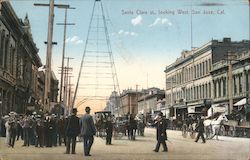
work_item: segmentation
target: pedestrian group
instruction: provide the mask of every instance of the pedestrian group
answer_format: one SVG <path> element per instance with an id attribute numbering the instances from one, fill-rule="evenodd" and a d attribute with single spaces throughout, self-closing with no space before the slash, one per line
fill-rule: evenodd
<path id="1" fill-rule="evenodd" d="M 90 151 L 97 131 L 94 123 L 93 118 L 90 114 L 91 108 L 86 106 L 85 111 L 86 112 L 81 118 L 77 117 L 77 109 L 73 108 L 70 116 L 66 117 L 60 116 L 58 117 L 54 114 L 46 114 L 42 115 L 34 113 L 30 115 L 18 115 L 13 112 L 5 116 L 0 119 L 0 135 L 7 137 L 5 142 L 8 147 L 14 148 L 16 140 L 23 140 L 23 147 L 28 147 L 32 145 L 36 147 L 52 147 L 61 146 L 63 143 L 66 147 L 65 154 L 75 154 L 76 144 L 78 135 L 83 140 L 84 156 L 91 156 Z M 155 120 L 155 125 L 157 133 L 156 136 L 157 143 L 154 151 L 158 152 L 161 144 L 163 147 L 163 151 L 167 153 L 168 149 L 166 144 L 167 136 L 166 130 L 167 128 L 167 124 L 162 112 L 160 112 Z M 138 134 L 142 136 L 144 135 L 144 131 L 145 125 L 138 122 L 135 119 L 132 115 L 128 114 L 127 132 L 124 133 L 128 135 L 128 140 L 135 140 L 136 130 L 138 128 L 144 128 L 142 129 L 138 129 Z M 113 128 L 114 128 L 112 117 L 108 117 L 105 123 L 106 141 L 106 145 L 112 145 Z M 205 139 L 202 136 L 202 130 L 200 130 L 198 135 Z M 197 137 L 198 142 L 199 137 Z M 137 126 L 142 125 L 139 127 Z"/>

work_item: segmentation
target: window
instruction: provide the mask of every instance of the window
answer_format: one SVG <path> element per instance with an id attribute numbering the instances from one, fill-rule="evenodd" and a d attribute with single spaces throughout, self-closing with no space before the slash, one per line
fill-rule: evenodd
<path id="1" fill-rule="evenodd" d="M 233 80 L 234 92 L 234 94 L 237 94 L 237 90 L 236 77 L 234 75 Z"/>
<path id="2" fill-rule="evenodd" d="M 4 29 L 1 33 L 0 31 L 1 35 L 0 33 L 1 37 L 0 35 L 0 67 L 3 66 L 4 52 L 4 43 L 5 37 L 4 36 L 5 32 Z"/>
<path id="3" fill-rule="evenodd" d="M 196 66 L 194 66 L 194 77 L 196 80 Z"/>
<path id="4" fill-rule="evenodd" d="M 203 71 L 202 67 L 202 63 L 199 64 L 200 68 L 200 72 L 199 77 L 203 76 L 202 75 L 202 69 Z"/>
<path id="5" fill-rule="evenodd" d="M 211 83 L 209 81 L 208 86 L 208 98 L 211 98 Z"/>
<path id="6" fill-rule="evenodd" d="M 10 72 L 13 76 L 14 62 L 14 50 L 15 50 L 11 45 L 10 54 L 10 59 L 9 57 L 10 63 L 9 61 L 10 65 Z"/>
<path id="7" fill-rule="evenodd" d="M 209 85 L 205 84 L 205 98 L 209 97 L 208 96 L 208 86 Z"/>
<path id="8" fill-rule="evenodd" d="M 213 82 L 214 86 L 214 98 L 217 98 L 217 88 L 216 81 Z"/>
<path id="9" fill-rule="evenodd" d="M 239 93 L 243 92 L 242 91 L 242 88 L 241 75 L 239 77 Z"/>
<path id="10" fill-rule="evenodd" d="M 219 80 L 218 83 L 218 88 L 219 92 L 218 95 L 219 93 L 218 97 L 221 97 L 221 80 Z"/>
<path id="11" fill-rule="evenodd" d="M 211 71 L 211 59 L 209 59 L 209 71 Z"/>
<path id="12" fill-rule="evenodd" d="M 208 63 L 206 59 L 205 63 L 205 67 L 206 69 L 205 70 L 205 74 L 208 74 Z"/>
<path id="13" fill-rule="evenodd" d="M 202 63 L 203 67 L 203 76 L 206 74 L 205 67 L 206 69 L 205 62 Z"/>
<path id="14" fill-rule="evenodd" d="M 203 100 L 205 97 L 205 92 L 204 85 L 202 85 L 202 96 Z"/>
<path id="15" fill-rule="evenodd" d="M 193 90 L 194 94 L 193 99 L 196 99 L 196 87 L 194 87 Z"/>
<path id="16" fill-rule="evenodd" d="M 5 41 L 5 45 L 4 56 L 5 57 L 4 60 L 4 67 L 5 69 L 9 69 L 9 55 L 10 57 L 9 52 L 9 46 L 8 48 L 9 44 L 9 40 L 8 37 Z"/>
<path id="17" fill-rule="evenodd" d="M 200 68 L 198 63 L 197 68 L 197 78 L 199 78 L 199 72 Z"/>
<path id="18" fill-rule="evenodd" d="M 223 96 L 226 96 L 226 79 L 224 79 L 223 82 Z"/>

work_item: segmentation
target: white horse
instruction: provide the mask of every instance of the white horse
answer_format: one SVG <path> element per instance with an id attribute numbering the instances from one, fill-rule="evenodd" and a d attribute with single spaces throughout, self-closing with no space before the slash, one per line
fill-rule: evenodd
<path id="1" fill-rule="evenodd" d="M 211 120 L 210 119 L 204 120 L 204 122 L 205 132 L 208 140 L 208 138 L 212 139 L 215 135 L 216 137 L 217 141 L 218 140 L 218 136 L 222 125 L 224 120 L 225 121 L 227 122 L 228 120 L 226 116 L 224 115 L 226 114 L 221 114 L 219 117 Z"/>

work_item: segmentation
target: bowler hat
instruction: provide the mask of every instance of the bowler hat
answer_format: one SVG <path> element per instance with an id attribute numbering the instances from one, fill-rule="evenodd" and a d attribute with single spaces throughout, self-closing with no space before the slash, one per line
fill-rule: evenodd
<path id="1" fill-rule="evenodd" d="M 92 109 L 88 106 L 86 107 L 85 108 L 86 113 L 87 112 L 91 110 Z"/>

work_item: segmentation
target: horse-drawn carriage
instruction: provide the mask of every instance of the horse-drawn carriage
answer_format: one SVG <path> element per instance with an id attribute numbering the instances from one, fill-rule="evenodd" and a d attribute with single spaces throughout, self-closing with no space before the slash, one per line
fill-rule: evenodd
<path id="1" fill-rule="evenodd" d="M 224 116 L 224 118 L 220 121 L 219 125 L 216 126 L 220 126 L 217 130 L 216 134 L 219 135 L 235 137 L 246 137 L 250 138 L 250 122 L 246 120 L 246 115 L 245 110 L 247 107 L 248 106 L 242 107 L 244 106 L 240 107 L 237 108 L 235 106 L 231 114 Z M 214 112 L 213 117 L 217 118 L 217 119 L 215 120 L 219 121 L 220 117 L 218 116 L 224 115 L 225 112 L 221 112 L 221 113 L 215 113 Z M 216 116 L 216 114 L 217 114 L 217 117 Z"/>
<path id="2" fill-rule="evenodd" d="M 235 119 L 230 119 L 231 117 L 229 116 L 229 120 L 226 122 L 224 122 L 224 127 L 223 125 L 225 132 L 222 132 L 222 135 L 234 137 L 246 137 L 250 138 L 250 122 L 237 120 Z"/>
<path id="3" fill-rule="evenodd" d="M 127 117 L 123 116 L 125 117 L 116 117 L 114 127 L 114 138 L 116 139 L 120 139 L 125 135 L 128 123 L 128 121 Z"/>
<path id="4" fill-rule="evenodd" d="M 105 137 L 106 136 L 106 132 L 105 127 L 108 117 L 111 117 L 111 112 L 109 111 L 98 111 L 100 112 L 95 112 L 95 117 L 94 115 L 96 130 L 97 130 L 96 135 L 97 136 L 101 137 Z"/>

